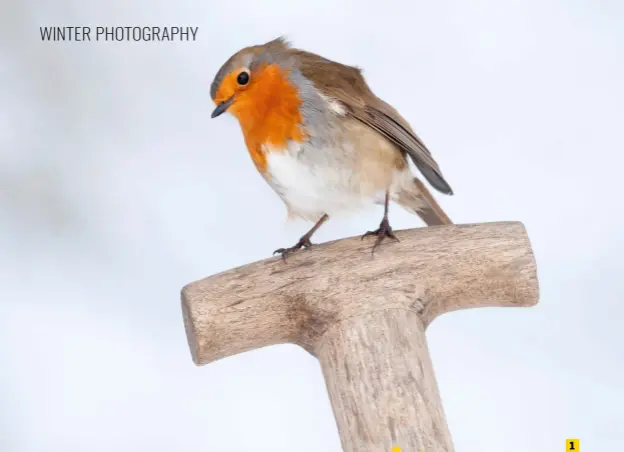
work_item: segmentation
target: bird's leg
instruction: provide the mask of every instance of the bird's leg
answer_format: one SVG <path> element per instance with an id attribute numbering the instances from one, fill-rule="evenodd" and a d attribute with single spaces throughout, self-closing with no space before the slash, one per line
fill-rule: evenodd
<path id="1" fill-rule="evenodd" d="M 289 248 L 281 248 L 276 250 L 273 254 L 280 253 L 285 261 L 287 255 L 299 249 L 304 248 L 308 248 L 313 245 L 310 239 L 315 232 L 319 229 L 321 225 L 327 221 L 329 217 L 327 214 L 324 214 L 310 230 L 300 238 L 298 242 L 293 246 Z"/>
<path id="2" fill-rule="evenodd" d="M 381 222 L 378 229 L 374 231 L 369 231 L 364 234 L 361 238 L 362 240 L 369 235 L 373 235 L 378 236 L 372 249 L 372 254 L 374 254 L 375 250 L 381 243 L 386 237 L 391 238 L 399 242 L 399 240 L 394 233 L 390 225 L 388 220 L 389 200 L 389 193 L 387 190 L 385 197 L 384 210 L 384 214 Z"/>

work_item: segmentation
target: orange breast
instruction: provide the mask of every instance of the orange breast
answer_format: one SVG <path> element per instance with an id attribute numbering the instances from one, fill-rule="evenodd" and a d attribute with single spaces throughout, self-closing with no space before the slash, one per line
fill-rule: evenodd
<path id="1" fill-rule="evenodd" d="M 248 150 L 258 170 L 265 173 L 267 164 L 263 146 L 268 146 L 275 152 L 285 149 L 289 139 L 299 142 L 305 140 L 305 134 L 302 128 L 302 119 L 300 108 L 302 102 L 298 94 L 297 88 L 286 78 L 286 74 L 276 65 L 267 65 L 254 73 L 252 82 L 246 90 L 239 92 L 234 103 L 229 110 L 239 121 Z"/>

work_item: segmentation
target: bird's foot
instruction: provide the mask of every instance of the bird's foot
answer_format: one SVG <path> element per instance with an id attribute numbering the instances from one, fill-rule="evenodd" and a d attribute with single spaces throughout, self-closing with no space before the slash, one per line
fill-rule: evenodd
<path id="1" fill-rule="evenodd" d="M 388 218 L 384 217 L 380 224 L 379 228 L 374 231 L 369 231 L 362 235 L 361 239 L 363 240 L 366 236 L 375 235 L 377 238 L 371 252 L 373 254 L 377 248 L 385 238 L 391 238 L 398 242 L 399 240 L 394 233 L 389 223 Z"/>
<path id="2" fill-rule="evenodd" d="M 314 244 L 310 240 L 310 236 L 304 235 L 294 246 L 287 248 L 280 248 L 274 251 L 273 254 L 280 254 L 285 261 L 288 255 L 300 249 L 305 248 L 309 248 Z"/>

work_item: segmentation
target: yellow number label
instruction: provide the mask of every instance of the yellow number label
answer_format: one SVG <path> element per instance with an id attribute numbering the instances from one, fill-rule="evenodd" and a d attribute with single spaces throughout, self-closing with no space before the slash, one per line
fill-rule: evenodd
<path id="1" fill-rule="evenodd" d="M 580 440 L 578 439 L 572 439 L 568 438 L 567 440 L 566 438 L 566 446 L 565 451 L 568 452 L 580 452 Z"/>

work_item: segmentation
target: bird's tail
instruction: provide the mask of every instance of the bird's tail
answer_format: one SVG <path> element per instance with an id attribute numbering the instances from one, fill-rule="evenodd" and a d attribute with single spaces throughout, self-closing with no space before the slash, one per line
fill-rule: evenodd
<path id="1" fill-rule="evenodd" d="M 417 178 L 413 178 L 413 184 L 406 184 L 398 194 L 396 202 L 407 210 L 419 216 L 428 226 L 445 225 L 454 224 L 442 209 L 424 184 Z"/>

